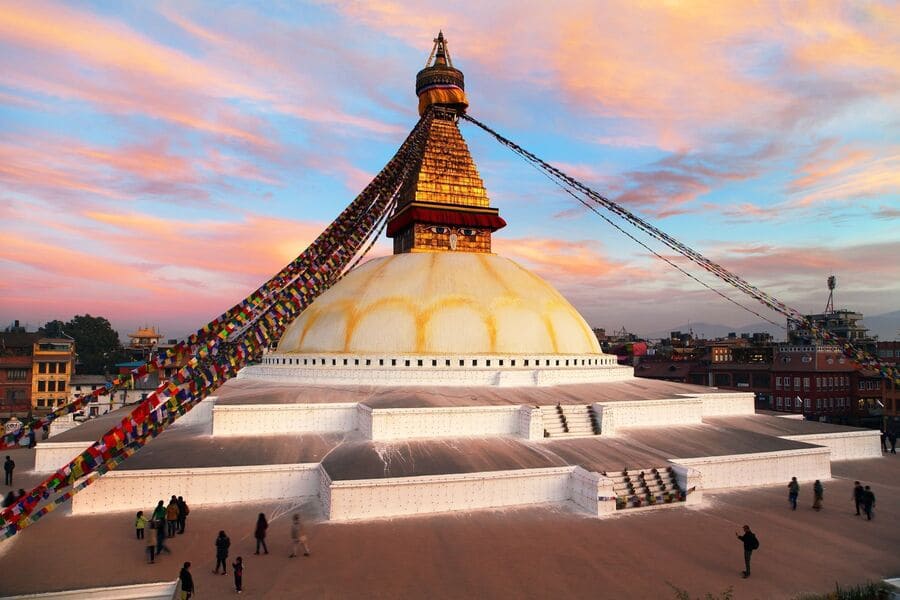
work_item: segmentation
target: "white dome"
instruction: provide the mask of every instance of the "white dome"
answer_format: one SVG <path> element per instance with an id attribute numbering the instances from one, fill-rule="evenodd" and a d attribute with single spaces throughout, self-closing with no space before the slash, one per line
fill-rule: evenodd
<path id="1" fill-rule="evenodd" d="M 372 260 L 359 267 L 314 301 L 287 329 L 278 346 L 279 353 L 430 354 L 601 354 L 599 345 L 590 327 L 566 299 L 544 280 L 510 260 L 493 254 L 431 252 L 399 254 Z"/>

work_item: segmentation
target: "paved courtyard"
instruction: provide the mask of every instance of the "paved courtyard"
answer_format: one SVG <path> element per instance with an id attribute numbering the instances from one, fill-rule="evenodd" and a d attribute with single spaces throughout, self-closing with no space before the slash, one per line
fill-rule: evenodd
<path id="1" fill-rule="evenodd" d="M 820 514 L 811 510 L 811 485 L 804 483 L 798 511 L 790 512 L 783 486 L 706 494 L 702 508 L 677 507 L 645 512 L 627 512 L 605 519 L 590 518 L 573 510 L 547 506 L 339 524 L 323 522 L 312 504 L 304 505 L 314 556 L 288 559 L 289 516 L 296 508 L 283 504 L 246 504 L 215 508 L 196 507 L 189 518 L 187 534 L 169 541 L 173 552 L 152 565 L 146 564 L 142 543 L 134 539 L 131 514 L 73 517 L 59 511 L 0 546 L 0 592 L 11 594 L 175 579 L 182 561 L 191 560 L 200 598 L 220 598 L 232 595 L 231 577 L 213 576 L 215 534 L 224 528 L 233 541 L 229 561 L 239 554 L 245 558 L 245 598 L 674 598 L 669 582 L 698 596 L 734 587 L 736 599 L 790 598 L 799 593 L 833 589 L 834 583 L 851 584 L 900 574 L 900 458 L 888 455 L 880 459 L 834 463 L 834 479 L 826 483 L 825 508 Z M 878 497 L 876 519 L 869 523 L 853 515 L 851 496 L 853 478 L 871 484 Z M 752 578 L 741 580 L 742 550 L 733 533 L 742 524 L 749 523 L 761 540 L 761 548 L 754 556 Z M 255 556 L 252 532 L 257 512 L 272 515 L 268 556 Z M 158 499 L 147 499 L 148 511 Z"/>

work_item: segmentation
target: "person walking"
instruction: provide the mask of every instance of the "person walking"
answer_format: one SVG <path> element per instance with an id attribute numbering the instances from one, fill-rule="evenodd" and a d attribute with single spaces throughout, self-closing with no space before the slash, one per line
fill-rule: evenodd
<path id="1" fill-rule="evenodd" d="M 150 526 L 150 535 L 147 537 L 145 545 L 149 564 L 154 564 L 155 560 L 155 553 L 158 542 L 158 530 L 151 521 Z"/>
<path id="2" fill-rule="evenodd" d="M 175 536 L 178 529 L 179 515 L 180 513 L 176 497 L 173 495 L 166 509 L 167 536 L 171 537 Z"/>
<path id="3" fill-rule="evenodd" d="M 265 541 L 268 525 L 267 521 L 263 513 L 259 513 L 254 535 L 256 539 L 256 550 L 255 554 L 259 554 L 260 546 L 262 546 L 265 554 L 268 554 L 268 550 Z"/>
<path id="4" fill-rule="evenodd" d="M 195 590 L 194 583 L 190 572 L 191 562 L 185 562 L 179 574 L 179 578 L 181 589 L 181 600 L 188 600 L 193 597 Z"/>
<path id="5" fill-rule="evenodd" d="M 164 521 L 161 520 L 156 522 L 156 527 L 154 528 L 156 539 L 156 554 L 161 555 L 162 551 L 171 554 L 171 550 L 165 545 L 166 533 L 166 526 Z"/>
<path id="6" fill-rule="evenodd" d="M 896 454 L 897 433 L 895 429 L 891 428 L 888 432 L 888 439 L 890 443 L 890 454 Z"/>
<path id="7" fill-rule="evenodd" d="M 887 452 L 887 433 L 883 424 L 880 430 L 880 437 L 882 452 Z"/>
<path id="8" fill-rule="evenodd" d="M 4 484 L 9 486 L 13 486 L 13 472 L 15 468 L 15 463 L 8 454 L 5 458 L 4 467 L 4 473 L 5 475 Z"/>
<path id="9" fill-rule="evenodd" d="M 179 510 L 179 515 L 177 524 L 178 526 L 178 534 L 184 534 L 185 530 L 186 523 L 186 519 L 190 511 L 190 510 L 187 504 L 184 500 L 182 496 L 177 496 L 177 502 Z"/>
<path id="10" fill-rule="evenodd" d="M 242 593 L 242 584 L 243 568 L 242 557 L 238 556 L 233 564 L 232 564 L 235 588 L 235 589 L 238 594 Z"/>
<path id="11" fill-rule="evenodd" d="M 743 525 L 743 535 L 741 535 L 740 531 L 736 532 L 736 536 L 743 544 L 744 552 L 745 570 L 742 574 L 743 578 L 748 578 L 750 575 L 751 556 L 753 551 L 759 548 L 759 543 L 757 538 L 748 525 Z"/>
<path id="12" fill-rule="evenodd" d="M 870 486 L 865 486 L 864 490 L 863 499 L 863 505 L 867 520 L 871 520 L 873 516 L 873 511 L 875 503 L 875 495 L 871 490 Z"/>
<path id="13" fill-rule="evenodd" d="M 143 511 L 138 511 L 135 519 L 136 539 L 140 540 L 144 539 L 145 535 L 145 530 L 147 523 L 147 519 L 143 515 Z"/>
<path id="14" fill-rule="evenodd" d="M 824 496 L 824 489 L 823 485 L 820 480 L 816 480 L 813 487 L 814 495 L 814 503 L 812 507 L 814 510 L 819 511 L 822 509 L 822 505 Z"/>
<path id="15" fill-rule="evenodd" d="M 293 516 L 291 530 L 292 551 L 289 557 L 297 557 L 298 545 L 302 544 L 304 548 L 304 556 L 310 556 L 310 550 L 307 543 L 307 537 L 302 525 L 299 514 L 294 514 Z"/>
<path id="16" fill-rule="evenodd" d="M 788 485 L 789 493 L 789 501 L 793 510 L 796 510 L 799 493 L 799 484 L 796 477 L 792 477 L 791 481 Z"/>
<path id="17" fill-rule="evenodd" d="M 222 529 L 215 540 L 216 554 L 216 564 L 214 574 L 218 574 L 220 564 L 221 566 L 223 575 L 227 574 L 226 564 L 226 560 L 228 556 L 228 552 L 230 547 L 230 540 L 224 531 Z"/>
<path id="18" fill-rule="evenodd" d="M 859 481 L 854 482 L 853 496 L 856 512 L 856 516 L 860 516 L 860 507 L 863 503 L 865 492 L 863 487 Z"/>

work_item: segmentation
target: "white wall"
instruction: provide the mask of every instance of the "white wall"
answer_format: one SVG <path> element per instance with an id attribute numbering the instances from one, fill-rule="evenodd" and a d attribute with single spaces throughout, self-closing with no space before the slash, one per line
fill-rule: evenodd
<path id="1" fill-rule="evenodd" d="M 171 495 L 183 496 L 190 506 L 317 496 L 319 490 L 320 468 L 317 462 L 296 464 L 206 468 L 111 471 L 72 498 L 72 514 L 87 514 L 131 510 L 152 510 L 160 499 L 167 501 Z"/>
<path id="2" fill-rule="evenodd" d="M 347 520 L 386 517 L 542 503 L 564 502 L 572 499 L 571 477 L 574 467 L 551 468 L 383 479 L 374 479 L 332 482 L 326 510 L 331 520 Z"/>
<path id="3" fill-rule="evenodd" d="M 794 476 L 803 482 L 818 479 L 831 479 L 830 452 L 829 448 L 811 448 L 772 452 L 699 458 L 677 459 L 669 459 L 672 463 L 695 469 L 701 473 L 703 489 L 726 489 L 787 483 Z"/>
<path id="4" fill-rule="evenodd" d="M 520 427 L 519 418 L 521 408 L 517 405 L 506 406 L 450 407 L 379 409 L 371 410 L 371 440 L 386 440 L 443 437 L 518 435 Z"/>
<path id="5" fill-rule="evenodd" d="M 694 397 L 684 399 L 676 399 L 629 401 L 602 403 L 595 403 L 593 407 L 600 420 L 601 430 L 601 435 L 614 435 L 618 430 L 631 427 L 655 427 L 675 425 L 698 424 L 702 423 L 702 401 Z"/>
<path id="6" fill-rule="evenodd" d="M 69 462 L 76 456 L 92 445 L 92 442 L 87 441 L 63 442 L 54 442 L 50 441 L 37 443 L 35 447 L 35 464 L 34 471 L 40 473 L 47 473 L 54 472 Z"/>
<path id="7" fill-rule="evenodd" d="M 831 451 L 831 460 L 842 460 L 872 458 L 877 458 L 882 456 L 880 440 L 880 432 L 875 430 L 858 431 L 835 433 L 782 436 L 783 438 L 828 447 Z"/>
<path id="8" fill-rule="evenodd" d="M 750 415 L 755 414 L 754 394 L 751 392 L 730 392 L 726 393 L 697 394 L 692 396 L 699 397 L 702 401 L 702 417 L 727 416 Z"/>
<path id="9" fill-rule="evenodd" d="M 272 404 L 250 405 L 217 405 L 212 409 L 213 421 L 212 432 L 214 436 L 242 435 L 260 435 L 284 433 L 352 431 L 357 429 L 357 403 L 333 403 L 329 404 Z"/>
<path id="10" fill-rule="evenodd" d="M 174 581 L 106 587 L 41 593 L 12 596 L 3 596 L 0 600 L 82 600 L 86 598 L 93 600 L 172 600 L 176 595 L 178 580 Z"/>
<path id="11" fill-rule="evenodd" d="M 399 355 L 306 354 L 272 353 L 265 356 L 262 364 L 245 367 L 238 373 L 239 378 L 291 383 L 344 385 L 393 385 L 488 386 L 515 387 L 545 386 L 558 384 L 629 380 L 634 378 L 632 367 L 617 365 L 615 357 L 595 354 L 577 355 L 441 355 L 437 356 Z"/>

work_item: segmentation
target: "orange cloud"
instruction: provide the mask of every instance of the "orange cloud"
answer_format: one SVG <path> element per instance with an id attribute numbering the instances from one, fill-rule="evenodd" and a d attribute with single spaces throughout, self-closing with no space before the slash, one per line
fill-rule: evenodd
<path id="1" fill-rule="evenodd" d="M 628 270 L 636 272 L 640 270 L 612 261 L 598 249 L 598 243 L 587 241 L 572 242 L 560 239 L 536 238 L 526 238 L 510 239 L 497 236 L 493 241 L 494 250 L 500 254 L 522 262 L 543 276 L 553 280 L 564 278 L 577 278 L 586 284 L 588 280 L 597 280 Z"/>

